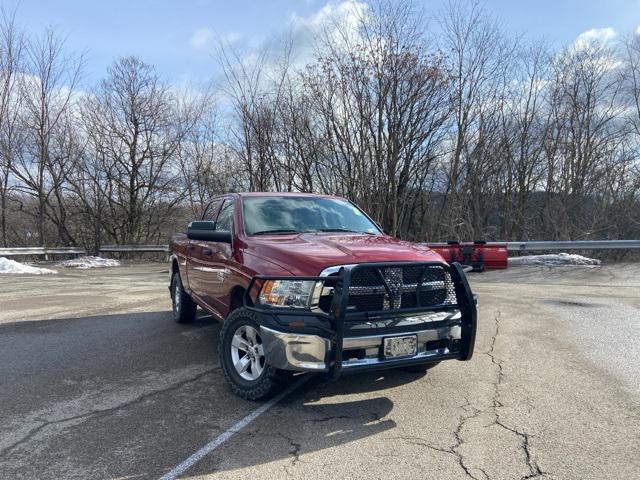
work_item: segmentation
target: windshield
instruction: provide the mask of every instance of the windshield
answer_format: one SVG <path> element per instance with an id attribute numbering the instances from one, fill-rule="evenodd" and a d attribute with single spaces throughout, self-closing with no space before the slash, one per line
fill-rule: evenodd
<path id="1" fill-rule="evenodd" d="M 362 211 L 347 201 L 340 199 L 313 197 L 246 197 L 242 199 L 243 207 L 244 227 L 246 235 L 277 234 L 312 232 L 351 232 L 373 234 L 380 234 L 379 230 L 374 223 L 365 216 Z"/>

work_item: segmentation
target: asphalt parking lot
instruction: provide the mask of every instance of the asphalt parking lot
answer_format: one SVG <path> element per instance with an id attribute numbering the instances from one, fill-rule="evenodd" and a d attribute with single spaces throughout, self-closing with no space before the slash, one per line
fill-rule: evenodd
<path id="1" fill-rule="evenodd" d="M 471 362 L 447 361 L 422 376 L 397 370 L 347 377 L 335 382 L 315 376 L 182 473 L 181 478 L 337 478 L 516 479 L 539 478 L 578 479 L 637 478 L 640 464 L 640 264 L 618 264 L 599 268 L 527 267 L 471 275 L 472 287 L 479 296 L 479 327 L 475 356 Z M 215 349 L 219 325 L 206 315 L 188 327 L 171 322 L 166 264 L 137 264 L 109 269 L 63 272 L 56 276 L 0 276 L 0 478 L 106 478 L 160 478 L 261 405 L 234 397 L 223 383 Z"/>

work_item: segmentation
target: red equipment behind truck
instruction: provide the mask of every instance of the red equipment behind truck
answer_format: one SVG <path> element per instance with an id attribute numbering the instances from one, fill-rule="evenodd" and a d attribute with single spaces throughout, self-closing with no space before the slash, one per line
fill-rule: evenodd
<path id="1" fill-rule="evenodd" d="M 466 242 L 450 241 L 446 243 L 428 243 L 427 246 L 437 252 L 449 263 L 456 262 L 466 266 L 471 266 L 473 270 L 479 272 L 485 269 L 506 269 L 508 255 L 506 243 L 498 243 L 494 242 L 488 243 L 484 241 Z"/>

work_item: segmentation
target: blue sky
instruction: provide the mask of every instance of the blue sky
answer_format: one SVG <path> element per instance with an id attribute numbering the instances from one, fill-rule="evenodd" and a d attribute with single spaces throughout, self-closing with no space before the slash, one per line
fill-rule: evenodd
<path id="1" fill-rule="evenodd" d="M 163 78 L 171 82 L 203 82 L 215 75 L 217 68 L 211 49 L 218 37 L 251 45 L 258 45 L 272 37 L 303 25 L 311 25 L 325 13 L 337 8 L 338 0 L 186 0 L 182 1 L 140 0 L 105 0 L 101 1 L 59 0 L 54 1 L 36 0 L 2 0 L 4 4 L 16 9 L 18 23 L 30 33 L 38 33 L 44 26 L 54 26 L 67 37 L 69 50 L 87 52 L 85 81 L 92 82 L 102 77 L 107 67 L 116 57 L 133 54 L 156 66 Z M 487 13 L 498 19 L 506 30 L 535 38 L 543 37 L 554 46 L 570 43 L 583 32 L 595 29 L 610 28 L 609 33 L 622 34 L 635 31 L 640 25 L 640 0 L 488 0 L 484 3 Z M 417 0 L 428 15 L 436 12 L 445 4 L 445 0 Z"/>

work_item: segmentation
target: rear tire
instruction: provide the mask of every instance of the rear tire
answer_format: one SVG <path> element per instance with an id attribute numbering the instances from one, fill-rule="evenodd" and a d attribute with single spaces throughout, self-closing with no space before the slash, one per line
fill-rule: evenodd
<path id="1" fill-rule="evenodd" d="M 193 300 L 186 292 L 183 287 L 179 273 L 175 273 L 172 278 L 171 287 L 171 292 L 173 315 L 174 321 L 178 323 L 189 323 L 193 322 L 196 316 L 197 306 Z"/>
<path id="2" fill-rule="evenodd" d="M 220 333 L 218 347 L 220 363 L 226 381 L 233 392 L 240 397 L 247 400 L 260 400 L 268 398 L 278 391 L 286 377 L 285 372 L 277 369 L 266 363 L 263 344 L 260 335 L 260 330 L 256 314 L 244 308 L 239 308 L 230 313 L 223 325 Z"/>
<path id="3" fill-rule="evenodd" d="M 413 373 L 425 373 L 432 368 L 439 364 L 441 362 L 434 362 L 430 363 L 420 364 L 403 367 L 401 369 L 408 372 Z"/>

